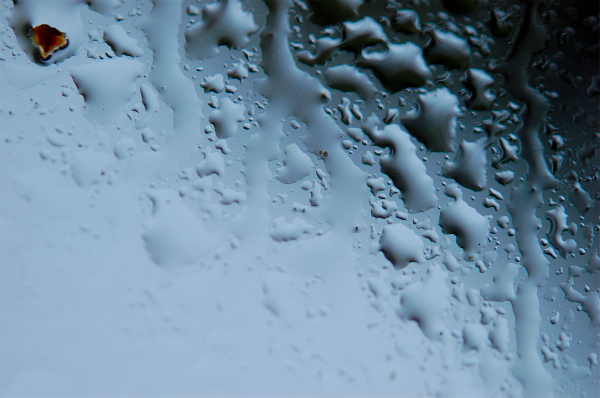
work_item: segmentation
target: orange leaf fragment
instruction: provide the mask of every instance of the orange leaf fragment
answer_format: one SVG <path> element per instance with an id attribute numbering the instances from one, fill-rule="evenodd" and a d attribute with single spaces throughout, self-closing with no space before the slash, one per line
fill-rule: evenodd
<path id="1" fill-rule="evenodd" d="M 29 35 L 35 45 L 38 49 L 41 60 L 46 61 L 50 58 L 53 53 L 61 49 L 64 49 L 68 44 L 68 40 L 65 33 L 57 29 L 46 24 L 42 24 L 30 29 Z"/>

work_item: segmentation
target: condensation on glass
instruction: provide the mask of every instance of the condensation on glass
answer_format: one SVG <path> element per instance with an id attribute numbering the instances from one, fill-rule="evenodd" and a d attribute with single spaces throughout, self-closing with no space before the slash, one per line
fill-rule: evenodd
<path id="1" fill-rule="evenodd" d="M 593 2 L 286 0 L 152 0 L 22 0 L 2 2 L 2 106 L 2 394 L 7 395 L 213 395 L 398 396 L 595 396 L 598 391 L 598 354 L 600 323 L 599 258 L 598 5 Z"/>

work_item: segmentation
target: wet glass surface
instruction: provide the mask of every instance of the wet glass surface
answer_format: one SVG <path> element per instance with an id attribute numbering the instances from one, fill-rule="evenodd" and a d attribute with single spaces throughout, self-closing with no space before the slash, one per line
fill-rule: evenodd
<path id="1" fill-rule="evenodd" d="M 1 246 L 1 392 L 3 396 L 499 396 L 597 396 L 600 317 L 599 260 L 598 2 L 426 1 L 177 0 L 2 1 L 0 22 Z"/>

